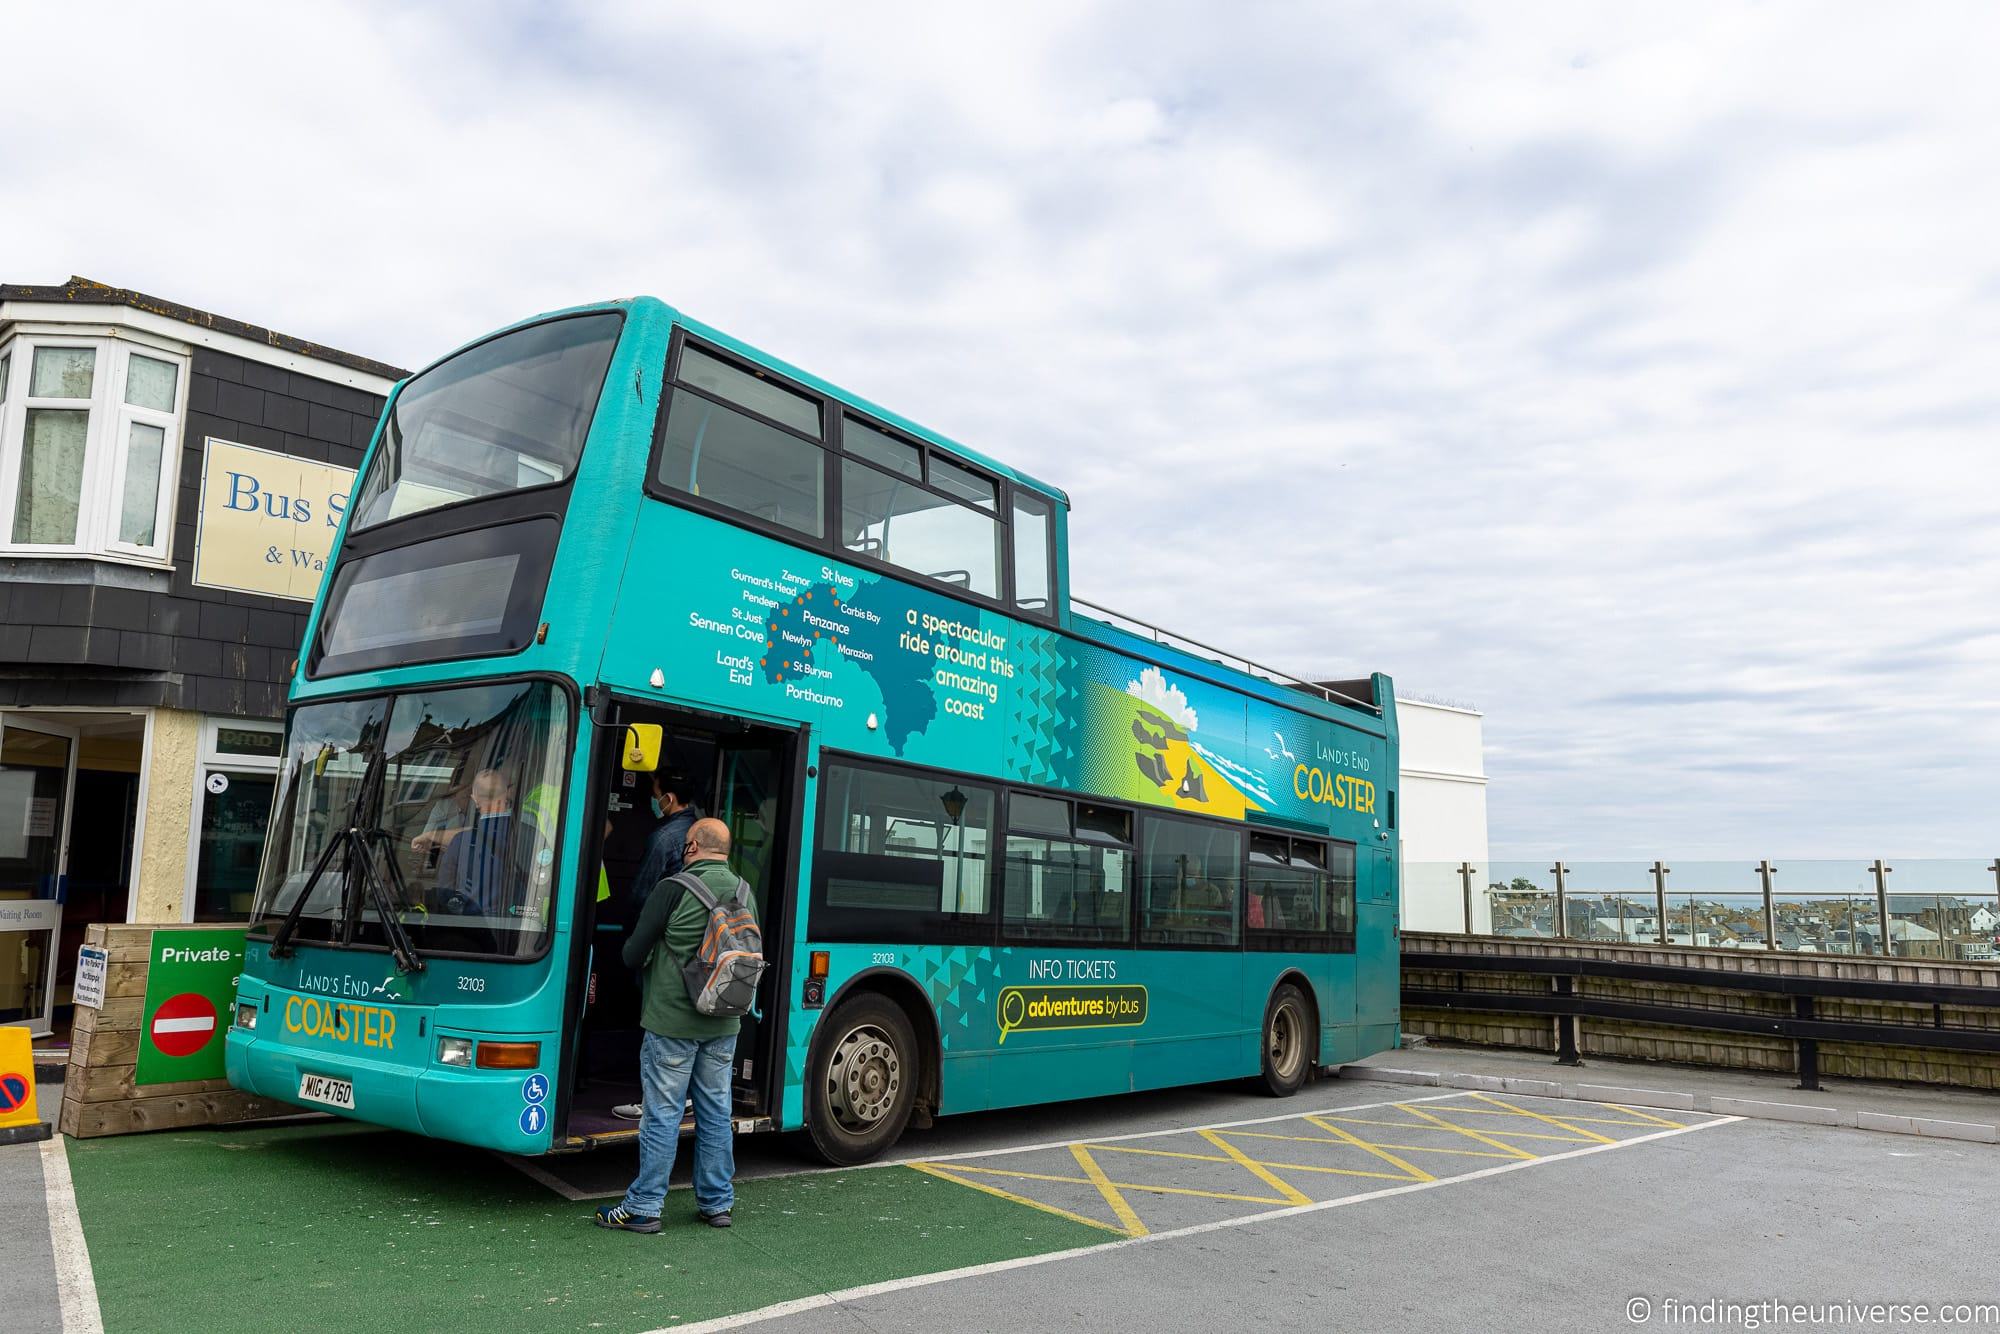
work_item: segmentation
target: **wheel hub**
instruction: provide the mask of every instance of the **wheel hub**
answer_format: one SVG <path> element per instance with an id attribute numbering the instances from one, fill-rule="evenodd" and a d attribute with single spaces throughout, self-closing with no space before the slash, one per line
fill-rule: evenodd
<path id="1" fill-rule="evenodd" d="M 828 1071 L 828 1101 L 837 1120 L 849 1131 L 865 1132 L 881 1122 L 895 1104 L 901 1085 L 901 1061 L 893 1042 L 886 1033 L 872 1025 L 862 1025 L 845 1034 L 837 1044 Z"/>

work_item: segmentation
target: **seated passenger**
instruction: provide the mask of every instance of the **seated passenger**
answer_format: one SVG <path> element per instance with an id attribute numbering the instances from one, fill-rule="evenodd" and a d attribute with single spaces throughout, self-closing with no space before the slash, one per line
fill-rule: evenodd
<path id="1" fill-rule="evenodd" d="M 437 892 L 445 911 L 460 915 L 499 915 L 507 912 L 510 897 L 524 888 L 538 832 L 532 822 L 515 814 L 512 779 L 495 768 L 484 768 L 474 776 L 470 791 L 474 817 L 469 828 L 446 844 L 438 866 Z"/>

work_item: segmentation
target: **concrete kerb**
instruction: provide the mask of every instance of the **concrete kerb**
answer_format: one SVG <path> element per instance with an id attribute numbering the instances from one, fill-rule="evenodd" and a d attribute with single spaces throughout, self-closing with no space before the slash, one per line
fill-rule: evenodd
<path id="1" fill-rule="evenodd" d="M 1697 1093 L 1684 1093 L 1569 1082 L 1368 1066 L 1351 1064 L 1338 1067 L 1337 1075 L 1344 1079 L 1514 1094 L 1812 1124 L 1983 1143 L 2000 1143 L 2000 1125 L 1893 1115 L 1814 1104 L 1783 1103 Z"/>

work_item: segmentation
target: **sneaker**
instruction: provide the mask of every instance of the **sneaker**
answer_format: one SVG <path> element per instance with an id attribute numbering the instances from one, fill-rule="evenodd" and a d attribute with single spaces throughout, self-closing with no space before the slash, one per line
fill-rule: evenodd
<path id="1" fill-rule="evenodd" d="M 715 1213 L 697 1212 L 698 1220 L 714 1228 L 728 1228 L 732 1226 L 731 1210 L 724 1210 Z"/>
<path id="2" fill-rule="evenodd" d="M 641 1118 L 642 1110 L 641 1103 L 615 1105 L 611 1110 L 614 1117 L 629 1120 L 637 1120 Z"/>
<path id="3" fill-rule="evenodd" d="M 661 1223 L 658 1217 L 642 1217 L 631 1212 L 622 1205 L 604 1206 L 595 1210 L 594 1220 L 597 1225 L 604 1228 L 646 1234 L 655 1234 L 661 1232 Z"/>

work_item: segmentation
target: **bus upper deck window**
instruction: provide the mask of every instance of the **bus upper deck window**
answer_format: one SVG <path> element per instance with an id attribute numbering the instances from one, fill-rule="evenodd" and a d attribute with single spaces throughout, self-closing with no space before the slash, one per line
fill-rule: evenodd
<path id="1" fill-rule="evenodd" d="M 389 411 L 380 442 L 354 504 L 353 523 L 359 529 L 446 505 L 567 479 L 580 456 L 622 324 L 619 314 L 607 313 L 546 321 L 489 339 L 423 372 L 400 389 Z"/>
<path id="2" fill-rule="evenodd" d="M 1013 498 L 1013 564 L 1015 605 L 1024 610 L 1046 612 L 1050 607 L 1052 595 L 1051 550 L 1051 507 L 1045 499 L 1017 490 Z"/>

